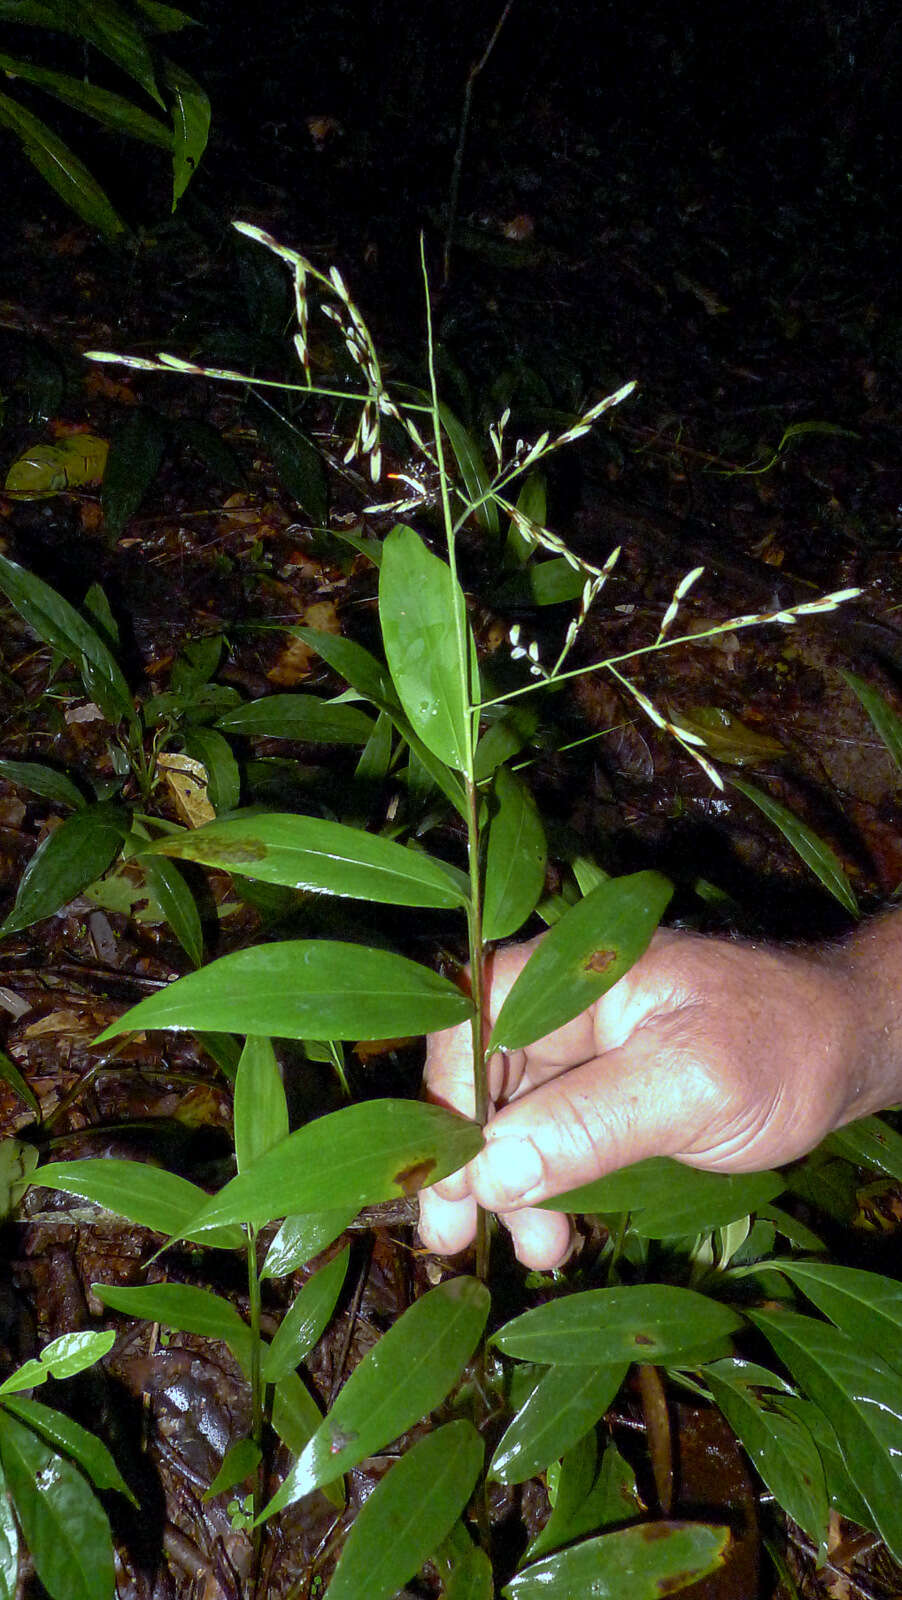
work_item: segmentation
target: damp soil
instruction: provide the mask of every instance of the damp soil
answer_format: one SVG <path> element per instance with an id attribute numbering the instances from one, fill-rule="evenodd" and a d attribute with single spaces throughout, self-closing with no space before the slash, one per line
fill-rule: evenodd
<path id="1" fill-rule="evenodd" d="M 168 443 L 137 508 L 111 533 L 93 482 L 29 501 L 0 495 L 0 548 L 80 604 L 91 581 L 102 583 L 120 629 L 120 656 L 139 702 L 167 690 L 179 651 L 210 634 L 224 638 L 218 681 L 248 696 L 340 685 L 279 626 L 306 622 L 373 643 L 376 569 L 335 534 L 382 537 L 393 519 L 368 512 L 374 487 L 346 455 L 354 420 L 323 402 L 292 411 L 316 453 L 300 465 L 243 389 L 86 363 L 86 349 L 174 353 L 269 374 L 290 373 L 285 290 L 227 225 L 239 215 L 342 273 L 374 328 L 390 380 L 422 384 L 424 321 L 418 239 L 425 238 L 441 381 L 450 404 L 477 438 L 506 406 L 513 436 L 534 437 L 631 378 L 638 393 L 549 472 L 548 524 L 592 562 L 621 546 L 619 566 L 577 644 L 576 665 L 648 644 L 680 579 L 703 567 L 680 615 L 686 632 L 855 586 L 862 595 L 828 617 L 727 634 L 638 662 L 632 681 L 670 715 L 721 730 L 718 765 L 777 799 L 837 852 L 864 912 L 888 905 L 902 878 L 902 778 L 843 674 L 857 673 L 898 709 L 902 642 L 902 336 L 889 91 L 898 27 L 874 5 L 855 72 L 817 7 L 800 7 L 792 68 L 768 60 L 767 25 L 785 39 L 786 18 L 740 16 L 734 34 L 708 34 L 700 16 L 682 35 L 665 7 L 651 8 L 642 28 L 614 11 L 605 45 L 586 51 L 584 7 L 559 6 L 537 55 L 538 6 L 523 4 L 477 80 L 447 280 L 443 271 L 452 165 L 466 74 L 488 40 L 483 8 L 465 4 L 453 31 L 414 8 L 272 8 L 265 23 L 219 18 L 190 49 L 215 105 L 212 147 L 178 215 L 165 218 L 164 175 L 149 164 L 135 196 L 117 156 L 94 152 L 137 230 L 125 248 L 107 248 L 18 166 L 0 253 L 4 470 L 32 446 L 88 433 L 109 440 L 139 413 L 161 419 Z M 121 884 L 0 943 L 0 1042 L 39 1102 L 40 1122 L 0 1083 L 2 1129 L 57 1157 L 122 1156 L 158 1161 L 212 1188 L 230 1173 L 230 1090 L 214 1062 L 188 1038 L 149 1036 L 109 1060 L 91 1042 L 116 1015 L 187 968 L 177 942 Z M 544 703 L 530 749 L 530 772 L 553 842 L 548 890 L 560 889 L 574 856 L 589 855 L 613 872 L 655 865 L 676 882 L 675 917 L 683 926 L 792 940 L 841 937 L 850 919 L 758 809 L 728 781 L 723 792 L 604 675 L 585 675 Z M 233 1600 L 251 1581 L 251 1541 L 231 1524 L 226 1497 L 202 1501 L 226 1448 L 248 1428 L 248 1388 L 223 1347 L 121 1319 L 109 1360 L 69 1386 L 72 1413 L 105 1436 L 142 1503 L 140 1515 L 113 1506 L 121 1600 Z M 732 1519 L 736 1554 L 705 1596 L 891 1596 L 901 1581 L 884 1551 L 837 1524 L 833 1564 L 817 1575 L 806 1539 L 776 1514 L 715 1413 L 673 1401 L 679 1506 Z M 157 1239 L 118 1220 L 35 1188 L 5 1224 L 1 1352 L 4 1370 L 58 1335 L 108 1321 L 91 1284 L 143 1282 Z M 5 607 L 0 647 L 0 757 L 48 761 L 90 785 L 116 781 L 116 749 L 69 671 Z M 443 1265 L 416 1246 L 415 1203 L 363 1217 L 353 1230 L 349 1289 L 309 1364 L 309 1383 L 323 1402 Z M 356 1470 L 343 1517 L 320 1495 L 293 1506 L 267 1537 L 257 1591 L 273 1600 L 318 1594 L 348 1519 L 391 1463 L 387 1454 Z M 247 742 L 249 798 L 341 816 L 357 759 L 344 748 Z M 497 551 L 475 524 L 462 535 L 462 571 L 483 664 L 504 677 L 514 624 L 542 645 L 559 634 L 561 609 L 503 597 Z M 285 911 L 214 873 L 197 885 L 210 957 L 274 932 Z M 55 806 L 0 778 L 0 894 L 6 911 L 33 850 L 60 818 Z M 416 1043 L 353 1048 L 347 1066 L 354 1094 L 416 1094 L 421 1062 Z M 497 1492 L 494 1536 L 512 1564 L 549 1509 L 541 1483 Z M 431 915 L 380 921 L 381 934 L 427 963 L 460 958 L 459 934 Z M 339 1105 L 339 1086 L 292 1047 L 282 1057 L 295 1120 Z M 246 1295 L 230 1261 L 170 1252 L 151 1274 L 216 1288 L 246 1313 Z M 638 1394 L 627 1391 L 609 1425 L 642 1472 L 645 1422 Z M 430 847 L 461 859 L 460 829 L 439 807 L 423 822 Z M 880 1197 L 879 1250 L 897 1246 L 902 1202 L 888 1185 Z M 509 1307 L 530 1294 L 500 1245 L 498 1275 Z M 271 1327 L 308 1273 L 267 1286 Z M 334 915 L 308 905 L 291 913 L 310 932 L 334 930 Z M 375 827 L 394 804 L 389 784 L 364 802 Z M 410 472 L 400 440 L 387 439 L 386 472 Z M 416 525 L 430 538 L 439 528 L 426 492 Z M 156 808 L 178 820 L 178 795 L 160 786 Z M 762 1553 L 764 1535 L 780 1547 L 784 1580 Z M 762 91 L 772 107 L 762 128 L 753 109 Z M 273 1482 L 287 1462 L 273 1447 Z M 410 1594 L 439 1592 L 427 1577 Z"/>

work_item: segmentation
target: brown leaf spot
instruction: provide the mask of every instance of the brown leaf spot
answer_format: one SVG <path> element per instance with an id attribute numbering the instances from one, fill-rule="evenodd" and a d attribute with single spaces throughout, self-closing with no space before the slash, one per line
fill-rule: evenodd
<path id="1" fill-rule="evenodd" d="M 225 867 L 230 863 L 240 864 L 264 859 L 269 854 L 266 845 L 258 839 L 230 839 L 216 842 L 214 848 L 218 862 Z M 181 848 L 182 841 L 167 842 L 165 854 L 172 856 L 184 856 L 191 859 L 191 842 L 189 837 Z"/>
<path id="2" fill-rule="evenodd" d="M 590 973 L 602 974 L 617 960 L 617 952 L 612 950 L 600 950 L 592 953 L 585 963 L 585 970 Z"/>
<path id="3" fill-rule="evenodd" d="M 642 1525 L 642 1537 L 645 1542 L 654 1542 L 669 1537 L 675 1524 L 664 1521 L 656 1521 Z"/>
<path id="4" fill-rule="evenodd" d="M 638 1332 L 634 1336 L 634 1344 L 642 1346 L 651 1346 L 655 1345 L 655 1339 L 651 1336 Z"/>
<path id="5" fill-rule="evenodd" d="M 435 1158 L 428 1157 L 403 1169 L 395 1175 L 394 1181 L 405 1195 L 413 1197 L 428 1181 L 430 1176 L 436 1165 Z"/>

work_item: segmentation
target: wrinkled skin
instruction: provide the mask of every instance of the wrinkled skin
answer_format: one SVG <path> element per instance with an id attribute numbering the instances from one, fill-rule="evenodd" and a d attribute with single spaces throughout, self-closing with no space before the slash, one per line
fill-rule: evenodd
<path id="1" fill-rule="evenodd" d="M 535 1210 L 535 1203 L 646 1157 L 665 1155 L 703 1169 L 739 1174 L 779 1165 L 804 1155 L 833 1129 L 888 1102 L 877 1083 L 862 1023 L 863 1009 L 878 1004 L 869 974 L 844 951 L 793 951 L 661 930 L 629 973 L 582 1016 L 527 1048 L 493 1056 L 488 1083 L 493 1108 L 483 1151 L 461 1171 L 421 1194 L 420 1234 L 426 1246 L 447 1255 L 465 1248 L 474 1236 L 477 1203 L 498 1214 L 513 1236 L 517 1256 L 528 1266 L 547 1269 L 562 1264 L 571 1249 L 571 1225 L 565 1214 Z M 426 1092 L 431 1100 L 471 1116 L 474 1105 L 468 1024 L 430 1037 L 425 1076 Z M 536 943 L 495 951 L 487 970 L 487 1018 L 490 1024 Z"/>

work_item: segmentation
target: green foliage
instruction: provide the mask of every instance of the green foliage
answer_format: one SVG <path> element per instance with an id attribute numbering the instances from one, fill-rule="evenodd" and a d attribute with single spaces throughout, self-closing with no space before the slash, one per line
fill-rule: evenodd
<path id="1" fill-rule="evenodd" d="M 6 0 L 0 8 L 0 21 L 63 33 L 72 38 L 77 76 L 53 70 L 27 57 L 0 56 L 0 71 L 79 111 L 117 138 L 124 136 L 169 153 L 173 171 L 172 207 L 174 211 L 205 151 L 210 123 L 210 105 L 204 92 L 188 73 L 157 48 L 154 36 L 193 25 L 194 19 L 173 7 L 157 7 L 130 0 L 41 0 Z M 52 127 L 20 100 L 3 93 L 0 97 L 0 125 L 17 139 L 24 155 L 73 212 L 108 239 L 120 238 L 128 228 L 96 178 Z M 126 76 L 154 111 L 91 80 L 100 57 Z M 79 55 L 90 62 L 85 71 Z"/>
<path id="2" fill-rule="evenodd" d="M 902 1316 L 897 1285 L 817 1260 L 818 1235 L 772 1205 L 788 1183 L 817 1192 L 816 1165 L 730 1178 L 656 1158 L 549 1203 L 603 1215 L 608 1241 L 586 1268 L 588 1286 L 492 1325 L 502 1379 L 496 1383 L 483 1341 L 492 1297 L 478 1277 L 455 1276 L 422 1295 L 376 1340 L 322 1415 L 300 1372 L 333 1317 L 346 1283 L 349 1249 L 336 1249 L 294 1296 L 271 1341 L 263 1336 L 262 1287 L 329 1249 L 361 1207 L 406 1198 L 469 1162 L 481 1147 L 489 1052 L 524 1047 L 575 1017 L 623 976 L 646 949 L 670 900 L 671 884 L 651 870 L 618 878 L 580 857 L 550 930 L 507 995 L 488 1041 L 479 1014 L 488 941 L 518 934 L 544 899 L 547 843 L 538 807 L 512 763 L 537 730 L 531 695 L 566 680 L 568 655 L 618 556 L 597 567 L 572 554 L 545 526 L 541 463 L 630 393 L 628 384 L 575 419 L 560 435 L 506 452 L 503 420 L 491 433 L 495 469 L 436 394 L 400 402 L 387 391 L 371 338 L 337 271 L 327 276 L 256 229 L 242 228 L 291 269 L 304 395 L 317 392 L 309 375 L 308 297 L 322 295 L 361 377 L 356 450 L 379 480 L 382 418 L 390 417 L 440 479 L 446 545 L 441 555 L 407 522 L 398 522 L 382 544 L 357 540 L 378 568 L 378 613 L 384 659 L 349 639 L 292 626 L 353 691 L 332 701 L 302 692 L 244 704 L 215 681 L 222 641 L 197 640 L 179 656 L 169 689 L 137 714 L 115 657 L 115 626 L 95 594 L 88 621 L 47 587 L 3 560 L 0 584 L 37 634 L 67 659 L 114 728 L 146 801 L 153 795 L 156 756 L 175 738 L 204 763 L 220 816 L 192 829 L 125 811 L 119 798 L 88 798 L 28 766 L 6 774 L 72 809 L 31 865 L 6 928 L 29 926 L 103 873 L 121 848 L 140 867 L 196 969 L 139 1003 L 105 1030 L 101 1042 L 143 1029 L 190 1029 L 217 1047 L 234 1086 L 235 1173 L 214 1194 L 155 1166 L 116 1160 L 48 1162 L 35 1177 L 164 1236 L 242 1253 L 247 1271 L 247 1317 L 223 1297 L 191 1284 L 94 1285 L 109 1311 L 225 1343 L 247 1376 L 252 1400 L 248 1438 L 233 1442 L 207 1494 L 254 1486 L 236 1514 L 261 1539 L 266 1521 L 318 1488 L 342 1506 L 341 1476 L 432 1418 L 370 1496 L 345 1542 L 330 1593 L 390 1597 L 432 1558 L 453 1600 L 486 1600 L 510 1574 L 493 1574 L 462 1519 L 484 1463 L 478 1428 L 496 1389 L 505 1426 L 488 1471 L 503 1484 L 545 1473 L 554 1510 L 504 1596 L 657 1595 L 684 1587 L 722 1564 L 729 1540 L 725 1527 L 644 1518 L 630 1470 L 610 1445 L 600 1449 L 598 1425 L 633 1365 L 651 1365 L 720 1404 L 769 1490 L 821 1548 L 830 1505 L 845 1505 L 901 1550 L 902 1373 L 895 1352 Z M 236 950 L 205 966 L 197 911 L 177 863 L 229 872 L 238 882 L 401 909 L 413 927 L 420 909 L 456 916 L 467 937 L 471 990 L 378 942 L 305 937 Z M 309 1059 L 343 1072 L 345 1043 L 407 1036 L 469 1022 L 477 1120 L 409 1100 L 361 1099 L 292 1130 L 272 1037 L 303 1040 Z M 237 810 L 242 771 L 228 739 L 256 735 L 359 747 L 358 774 L 407 789 L 380 833 L 342 817 Z M 578 600 L 551 665 L 513 629 L 511 687 L 494 696 L 483 686 L 457 563 L 457 533 L 468 518 L 491 543 L 500 575 L 548 604 Z M 12 1385 L 0 1403 L 0 1454 L 25 1533 L 43 1539 L 40 1509 L 18 1510 L 27 1464 L 55 1443 L 22 1413 Z M 626 675 L 630 658 L 614 656 L 578 671 L 603 671 L 722 788 L 704 722 L 663 715 Z M 852 914 L 856 904 L 843 869 L 825 844 L 769 797 L 734 779 Z M 878 1118 L 834 1136 L 834 1163 L 853 1184 L 851 1160 L 899 1173 L 899 1139 Z M 466 840 L 467 872 L 424 849 L 417 829 L 427 803 Z M 295 1459 L 267 1505 L 262 1505 L 268 1416 Z M 779 613 L 730 619 L 700 637 L 834 609 L 846 592 Z M 697 570 L 682 580 L 648 652 L 671 648 L 670 628 Z M 69 1435 L 66 1495 L 83 1493 L 87 1456 Z M 764 1335 L 786 1375 L 743 1359 L 744 1341 Z M 282 1224 L 258 1267 L 259 1229 L 276 1220 Z M 136 365 L 160 371 L 199 370 L 169 357 Z M 9 1526 L 0 1524 L 0 1571 L 11 1571 Z M 79 1556 L 86 1584 L 107 1567 Z M 774 1255 L 778 1234 L 788 1240 L 788 1260 Z M 472 1383 L 460 1381 L 478 1349 Z M 478 1262 L 488 1255 L 482 1219 Z"/>
<path id="3" fill-rule="evenodd" d="M 54 1600 L 113 1600 L 115 1589 L 112 1540 L 107 1517 L 93 1490 L 116 1490 L 137 1504 L 104 1443 L 58 1410 L 23 1397 L 23 1392 L 45 1384 L 48 1379 L 64 1380 L 93 1365 L 111 1350 L 114 1334 L 89 1332 L 61 1336 L 43 1348 L 38 1357 L 25 1362 L 0 1385 L 0 1596 L 12 1598 L 16 1592 L 19 1528 L 42 1583 Z"/>
<path id="4" fill-rule="evenodd" d="M 391 1600 L 439 1545 L 469 1501 L 481 1467 L 483 1450 L 479 1434 L 470 1422 L 461 1420 L 444 1425 L 418 1441 L 380 1482 L 356 1517 L 328 1591 L 333 1600 L 356 1600 L 364 1593 L 373 1600 Z"/>

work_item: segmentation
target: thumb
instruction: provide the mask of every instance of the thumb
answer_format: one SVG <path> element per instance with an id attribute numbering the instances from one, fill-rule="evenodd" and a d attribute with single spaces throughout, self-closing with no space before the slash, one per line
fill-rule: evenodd
<path id="1" fill-rule="evenodd" d="M 714 1111 L 707 1094 L 697 1091 L 693 1099 L 691 1071 L 681 1051 L 662 1051 L 660 1038 L 651 1028 L 646 1038 L 639 1037 L 549 1081 L 504 1108 L 487 1124 L 485 1147 L 467 1168 L 471 1194 L 488 1210 L 503 1211 L 537 1203 L 652 1155 L 671 1155 L 681 1151 Z"/>

